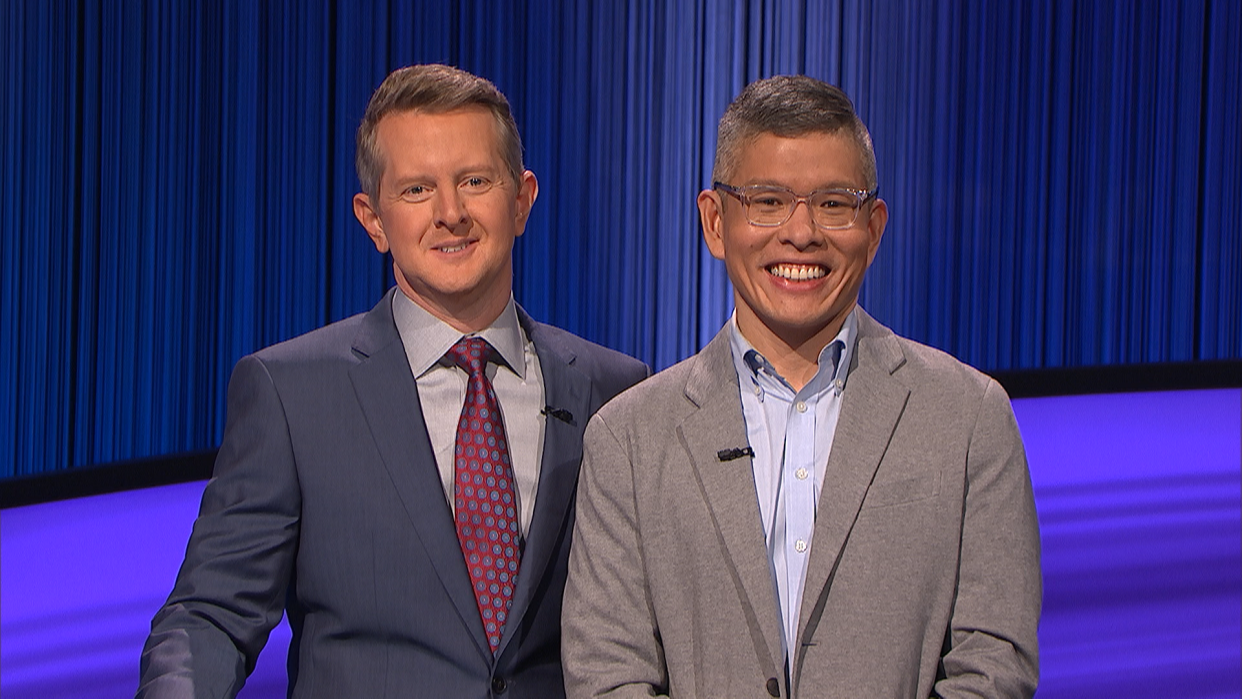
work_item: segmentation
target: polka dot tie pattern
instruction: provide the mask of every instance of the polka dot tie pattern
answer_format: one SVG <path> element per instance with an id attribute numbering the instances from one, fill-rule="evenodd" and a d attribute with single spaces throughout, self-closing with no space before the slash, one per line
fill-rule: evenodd
<path id="1" fill-rule="evenodd" d="M 466 396 L 456 434 L 454 489 L 455 523 L 483 624 L 492 652 L 496 653 L 512 602 L 520 560 L 519 534 L 513 470 L 498 404 L 492 385 L 484 372 L 495 351 L 483 338 L 469 337 L 459 340 L 445 355 L 469 374 Z"/>

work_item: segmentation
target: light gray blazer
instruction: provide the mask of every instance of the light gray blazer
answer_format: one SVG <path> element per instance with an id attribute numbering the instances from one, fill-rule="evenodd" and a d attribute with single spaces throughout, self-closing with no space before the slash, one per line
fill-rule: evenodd
<path id="1" fill-rule="evenodd" d="M 669 695 L 675 697 L 1030 697 L 1038 680 L 1037 629 L 1041 600 L 1038 527 L 1024 450 L 1007 396 L 996 382 L 939 351 L 905 340 L 860 311 L 858 339 L 818 508 L 791 672 L 786 678 L 778 605 L 748 457 L 722 461 L 717 452 L 748 444 L 737 379 L 725 330 L 698 354 L 620 395 L 596 414 L 587 428 L 563 618 L 562 650 L 568 697 Z"/>

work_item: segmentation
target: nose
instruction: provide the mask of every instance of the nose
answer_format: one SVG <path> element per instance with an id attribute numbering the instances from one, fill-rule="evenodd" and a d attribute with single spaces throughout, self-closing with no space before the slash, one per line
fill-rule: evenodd
<path id="1" fill-rule="evenodd" d="M 471 221 L 470 216 L 459 191 L 455 188 L 440 189 L 436 197 L 435 221 L 436 225 L 454 231 L 461 228 L 468 228 Z"/>
<path id="2" fill-rule="evenodd" d="M 781 242 L 791 245 L 799 250 L 805 250 L 819 243 L 820 237 L 819 229 L 812 217 L 809 201 L 800 198 L 795 203 L 789 219 L 779 229 Z"/>

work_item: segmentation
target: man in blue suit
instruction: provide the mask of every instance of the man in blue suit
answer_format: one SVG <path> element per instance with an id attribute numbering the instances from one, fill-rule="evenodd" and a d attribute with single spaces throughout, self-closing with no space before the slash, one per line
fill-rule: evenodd
<path id="1" fill-rule="evenodd" d="M 400 69 L 389 76 L 373 95 L 358 133 L 357 167 L 363 191 L 354 198 L 354 212 L 381 254 L 391 252 L 397 284 L 372 310 L 241 359 L 230 382 L 224 440 L 173 592 L 155 618 L 142 656 L 141 697 L 223 697 L 237 694 L 272 629 L 287 612 L 294 635 L 288 655 L 290 697 L 561 697 L 560 615 L 584 426 L 601 404 L 649 374 L 644 364 L 530 319 L 512 298 L 512 250 L 537 196 L 537 178 L 522 166 L 520 139 L 506 99 L 490 82 L 451 67 L 428 65 Z"/>

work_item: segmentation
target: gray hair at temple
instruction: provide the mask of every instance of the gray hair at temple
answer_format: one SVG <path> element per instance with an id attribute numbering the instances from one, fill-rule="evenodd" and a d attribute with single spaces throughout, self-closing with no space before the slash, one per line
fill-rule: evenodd
<path id="1" fill-rule="evenodd" d="M 791 138 L 813 133 L 845 133 L 858 147 L 866 180 L 864 186 L 871 190 L 877 186 L 876 160 L 870 135 L 847 95 L 837 87 L 807 76 L 774 76 L 751 83 L 729 105 L 720 121 L 718 129 L 713 180 L 728 183 L 734 173 L 742 148 L 764 133 Z"/>
<path id="2" fill-rule="evenodd" d="M 374 92 L 356 135 L 356 168 L 361 187 L 374 204 L 378 204 L 379 185 L 385 166 L 384 156 L 377 144 L 377 128 L 380 121 L 390 113 L 412 111 L 437 114 L 475 106 L 487 109 L 494 116 L 500 141 L 501 157 L 514 184 L 520 181 L 523 170 L 521 139 L 507 99 L 490 81 L 454 67 L 436 64 L 407 66 L 392 72 Z"/>

